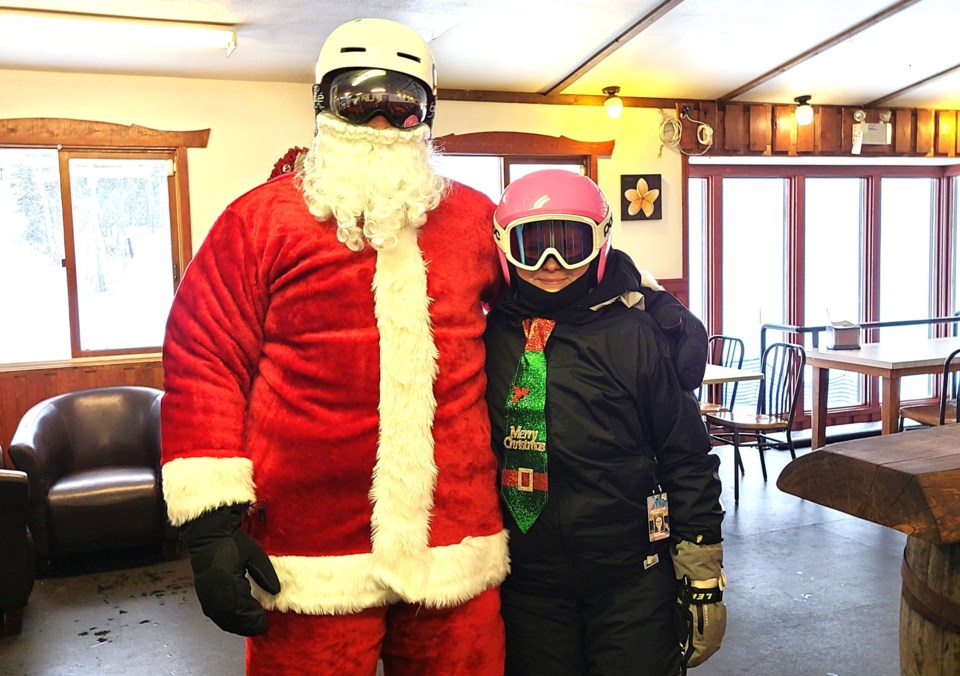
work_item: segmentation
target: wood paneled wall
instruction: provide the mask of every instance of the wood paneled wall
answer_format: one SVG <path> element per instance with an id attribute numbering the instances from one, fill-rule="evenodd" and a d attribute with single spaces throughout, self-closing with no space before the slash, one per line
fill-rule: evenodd
<path id="1" fill-rule="evenodd" d="M 163 377 L 160 355 L 146 355 L 131 358 L 81 359 L 70 362 L 0 367 L 0 444 L 5 449 L 9 446 L 12 436 L 21 417 L 30 407 L 46 398 L 67 392 L 95 387 L 118 385 L 141 385 L 162 389 Z"/>
<path id="2" fill-rule="evenodd" d="M 685 153 L 713 156 L 757 155 L 764 156 L 848 156 L 852 154 L 854 117 L 857 107 L 814 106 L 814 124 L 801 127 L 795 124 L 794 105 L 701 102 L 689 101 L 675 104 L 678 115 L 685 110 L 687 119 L 682 118 L 681 148 Z M 957 132 L 959 110 L 863 108 L 868 123 L 879 123 L 881 113 L 890 112 L 891 142 L 887 144 L 862 146 L 859 157 L 954 157 L 960 154 L 960 136 Z M 712 129 L 712 144 L 708 150 L 697 132 L 698 123 L 708 124 Z"/>

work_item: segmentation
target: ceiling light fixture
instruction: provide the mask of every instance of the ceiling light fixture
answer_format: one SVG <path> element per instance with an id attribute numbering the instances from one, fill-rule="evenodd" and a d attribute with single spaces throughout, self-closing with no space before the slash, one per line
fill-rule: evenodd
<path id="1" fill-rule="evenodd" d="M 795 110 L 795 118 L 797 126 L 807 126 L 813 122 L 814 114 L 813 108 L 809 103 L 811 96 L 809 95 L 795 97 L 794 101 L 798 104 Z"/>
<path id="2" fill-rule="evenodd" d="M 611 86 L 603 88 L 603 93 L 607 96 L 603 103 L 607 114 L 611 119 L 615 119 L 619 118 L 623 110 L 623 101 L 618 95 L 620 88 L 619 86 Z"/>
<path id="3" fill-rule="evenodd" d="M 237 47 L 236 26 L 222 24 L 134 18 L 117 16 L 0 8 L 0 39 L 9 44 L 13 42 L 38 44 L 49 43 L 74 46 L 81 48 L 104 44 L 143 45 L 224 49 L 228 57 Z"/>

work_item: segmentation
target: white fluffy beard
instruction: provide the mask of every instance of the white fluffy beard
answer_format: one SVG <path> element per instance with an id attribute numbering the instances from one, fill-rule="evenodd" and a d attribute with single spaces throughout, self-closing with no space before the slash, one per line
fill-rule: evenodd
<path id="1" fill-rule="evenodd" d="M 317 118 L 317 132 L 298 177 L 308 209 L 319 220 L 336 218 L 338 239 L 353 251 L 361 251 L 365 240 L 378 251 L 395 247 L 397 233 L 407 227 L 418 228 L 425 223 L 428 212 L 437 207 L 448 187 L 448 181 L 436 173 L 431 165 L 433 153 L 429 127 L 423 124 L 409 130 L 381 129 L 347 123 L 327 113 L 321 113 Z"/>

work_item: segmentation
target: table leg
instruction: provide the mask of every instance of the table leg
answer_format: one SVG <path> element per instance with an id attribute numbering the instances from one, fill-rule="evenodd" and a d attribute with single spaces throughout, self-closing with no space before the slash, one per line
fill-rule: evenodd
<path id="1" fill-rule="evenodd" d="M 829 369 L 816 366 L 812 366 L 812 399 L 813 397 L 811 428 L 811 446 L 813 450 L 823 447 L 826 442 L 825 431 L 826 425 Z"/>
<path id="2" fill-rule="evenodd" d="M 881 377 L 881 411 L 882 435 L 892 434 L 898 432 L 899 422 L 900 397 L 899 392 L 900 378 L 896 376 Z"/>

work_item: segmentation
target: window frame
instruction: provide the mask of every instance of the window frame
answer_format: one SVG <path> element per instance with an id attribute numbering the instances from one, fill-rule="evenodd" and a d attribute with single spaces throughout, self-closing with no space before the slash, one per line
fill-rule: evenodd
<path id="1" fill-rule="evenodd" d="M 73 247 L 72 216 L 68 208 L 71 199 L 68 164 L 70 158 L 101 157 L 119 159 L 170 159 L 175 169 L 168 179 L 168 192 L 170 215 L 170 242 L 173 265 L 172 282 L 175 290 L 192 255 L 187 148 L 206 148 L 210 130 L 180 131 L 167 131 L 132 125 L 58 118 L 17 118 L 0 120 L 0 148 L 51 148 L 58 152 L 65 250 L 64 266 L 66 270 L 71 351 L 71 359 L 145 353 L 144 346 L 119 349 L 81 350 L 76 275 L 76 262 Z"/>
<path id="2" fill-rule="evenodd" d="M 918 177 L 935 179 L 935 191 L 933 256 L 931 276 L 933 311 L 936 316 L 953 315 L 952 281 L 954 240 L 958 219 L 955 209 L 956 176 L 960 176 L 960 165 L 870 165 L 694 164 L 685 159 L 684 184 L 686 190 L 691 179 L 705 180 L 704 201 L 704 323 L 709 334 L 722 333 L 723 304 L 722 300 L 723 178 L 779 178 L 787 181 L 787 201 L 785 205 L 786 243 L 784 316 L 786 325 L 804 326 L 805 300 L 805 178 L 858 178 L 863 180 L 863 234 L 861 243 L 864 266 L 861 304 L 864 314 L 861 321 L 878 321 L 880 306 L 879 240 L 881 225 L 880 183 L 883 178 L 903 178 Z M 865 422 L 879 419 L 880 410 L 878 378 L 868 377 L 863 405 L 828 410 L 827 425 Z M 689 231 L 690 216 L 684 199 L 683 228 L 685 234 L 684 261 L 689 264 L 689 251 L 686 241 Z M 809 412 L 798 412 L 797 419 L 802 426 L 809 426 Z M 945 335 L 951 328 L 935 324 L 932 329 L 938 335 Z M 877 340 L 875 329 L 863 336 L 865 341 Z M 800 341 L 800 336 L 790 335 L 789 340 Z"/>
<path id="3" fill-rule="evenodd" d="M 438 152 L 449 155 L 480 155 L 497 156 L 501 158 L 501 184 L 505 187 L 508 166 L 513 163 L 578 163 L 584 167 L 585 175 L 598 182 L 598 159 L 601 155 L 609 157 L 613 152 L 615 141 L 591 142 L 579 141 L 562 136 L 558 137 L 522 132 L 501 132 L 477 132 L 462 134 L 451 134 L 437 137 L 434 142 Z"/>

